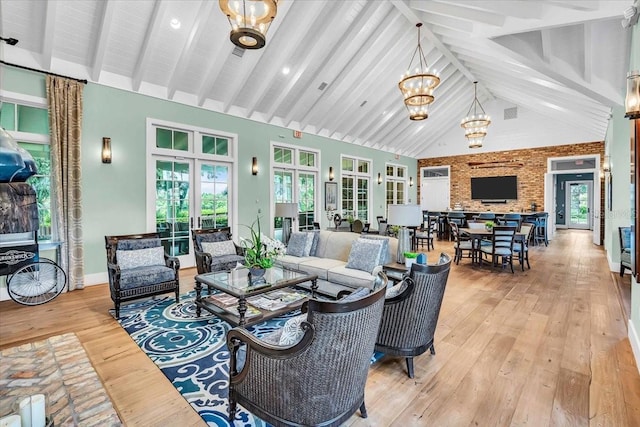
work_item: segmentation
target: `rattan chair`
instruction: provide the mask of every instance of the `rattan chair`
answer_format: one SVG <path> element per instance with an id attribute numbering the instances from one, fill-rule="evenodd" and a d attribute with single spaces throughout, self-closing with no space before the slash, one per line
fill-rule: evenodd
<path id="1" fill-rule="evenodd" d="M 392 356 L 406 357 L 407 373 L 410 378 L 414 378 L 413 358 L 424 353 L 427 349 L 431 349 L 431 354 L 435 355 L 434 336 L 451 264 L 451 258 L 442 252 L 439 264 L 435 265 L 427 265 L 413 264 L 409 276 L 396 286 L 404 286 L 403 290 L 397 295 L 386 299 L 375 348 L 376 351 Z"/>
<path id="2" fill-rule="evenodd" d="M 240 246 L 226 241 L 232 241 L 232 236 L 230 227 L 206 229 L 192 229 L 191 234 L 193 242 L 197 270 L 198 274 L 208 273 L 215 271 L 226 271 L 235 268 L 238 263 L 244 264 L 244 249 Z M 210 243 L 223 242 L 228 243 L 228 248 L 224 253 L 214 254 L 204 251 L 202 243 Z"/>
<path id="3" fill-rule="evenodd" d="M 242 328 L 234 328 L 227 333 L 227 345 L 231 349 L 229 391 L 229 420 L 233 422 L 239 404 L 273 426 L 339 426 L 360 408 L 361 415 L 366 418 L 364 391 L 384 302 L 386 283 L 385 276 L 373 292 L 352 302 L 309 300 L 307 307 L 307 320 L 301 323 L 304 334 L 299 342 L 291 346 L 276 345 L 260 339 Z M 242 369 L 238 369 L 238 354 L 245 359 Z"/>
<path id="4" fill-rule="evenodd" d="M 110 294 L 115 306 L 115 317 L 119 318 L 121 303 L 132 300 L 171 292 L 175 293 L 177 303 L 179 299 L 179 272 L 180 264 L 177 258 L 167 256 L 162 247 L 160 238 L 158 233 L 136 234 L 112 236 L 105 236 L 108 275 L 109 281 Z M 152 256 L 146 252 L 153 251 L 158 251 Z"/>

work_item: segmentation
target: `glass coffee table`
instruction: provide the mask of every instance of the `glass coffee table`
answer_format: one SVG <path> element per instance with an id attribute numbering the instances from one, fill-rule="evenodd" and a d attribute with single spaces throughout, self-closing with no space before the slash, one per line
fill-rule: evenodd
<path id="1" fill-rule="evenodd" d="M 229 271 L 223 271 L 202 274 L 195 276 L 196 303 L 196 316 L 200 316 L 203 309 L 221 318 L 234 326 L 249 326 L 299 308 L 309 298 L 301 298 L 293 292 L 287 290 L 307 281 L 311 282 L 312 296 L 316 295 L 317 287 L 317 275 L 313 275 L 300 271 L 286 269 L 279 266 L 275 266 L 266 270 L 265 274 L 260 278 L 250 277 L 248 268 L 241 268 Z M 207 297 L 202 295 L 203 286 L 207 287 L 208 293 Z M 264 305 L 270 299 L 274 302 L 271 306 Z M 256 305 L 250 304 L 252 300 L 256 301 Z M 211 293 L 217 289 L 220 293 Z M 262 303 L 257 304 L 258 300 Z"/>

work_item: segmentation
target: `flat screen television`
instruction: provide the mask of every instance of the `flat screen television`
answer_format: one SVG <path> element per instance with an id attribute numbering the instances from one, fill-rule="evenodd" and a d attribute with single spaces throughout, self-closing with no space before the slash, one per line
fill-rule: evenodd
<path id="1" fill-rule="evenodd" d="M 500 176 L 496 177 L 471 177 L 471 198 L 474 200 L 517 200 L 517 176 Z"/>

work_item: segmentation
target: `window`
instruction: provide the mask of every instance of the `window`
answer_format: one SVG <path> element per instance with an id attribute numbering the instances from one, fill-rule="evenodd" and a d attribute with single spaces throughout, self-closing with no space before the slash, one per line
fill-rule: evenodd
<path id="1" fill-rule="evenodd" d="M 273 207 L 277 203 L 298 203 L 298 213 L 295 225 L 298 230 L 313 229 L 313 223 L 316 219 L 316 200 L 318 196 L 318 166 L 319 152 L 304 148 L 272 144 Z M 274 224 L 275 236 L 279 238 L 282 232 L 283 224 L 283 218 L 274 217 Z"/>
<path id="2" fill-rule="evenodd" d="M 50 178 L 51 168 L 50 143 L 48 113 L 45 99 L 40 99 L 26 102 L 18 99 L 7 101 L 4 97 L 0 110 L 0 125 L 11 134 L 21 147 L 31 154 L 37 167 L 38 173 L 26 180 L 35 190 L 38 207 L 39 225 L 38 240 L 51 240 L 51 182 Z"/>
<path id="3" fill-rule="evenodd" d="M 341 215 L 344 217 L 352 216 L 365 222 L 369 222 L 370 202 L 371 160 L 343 156 L 341 160 L 341 179 L 342 187 L 341 191 L 342 197 L 341 205 L 342 211 Z"/>
<path id="4" fill-rule="evenodd" d="M 386 164 L 386 172 L 385 176 L 386 180 L 385 185 L 385 192 L 386 206 L 393 204 L 405 204 L 407 200 L 407 190 L 408 186 L 407 179 L 407 167 L 405 166 L 393 164 Z"/>

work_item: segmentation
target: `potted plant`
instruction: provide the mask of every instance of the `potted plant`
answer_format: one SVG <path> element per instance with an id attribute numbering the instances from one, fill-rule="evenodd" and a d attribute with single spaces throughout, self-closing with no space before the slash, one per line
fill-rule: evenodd
<path id="1" fill-rule="evenodd" d="M 416 262 L 418 255 L 418 253 L 410 252 L 404 252 L 405 264 L 405 265 L 407 269 L 411 268 L 411 265 Z"/>
<path id="2" fill-rule="evenodd" d="M 277 249 L 268 247 L 261 232 L 260 219 L 258 215 L 257 218 L 252 225 L 248 227 L 250 231 L 251 239 L 242 239 L 242 244 L 245 254 L 245 264 L 250 270 L 251 275 L 254 277 L 259 277 L 264 275 L 266 269 L 270 268 L 274 265 L 274 260 L 278 253 Z"/>
<path id="3" fill-rule="evenodd" d="M 495 224 L 494 223 L 494 222 L 489 220 L 485 222 L 485 226 L 486 230 L 491 231 L 492 231 L 493 228 Z"/>

